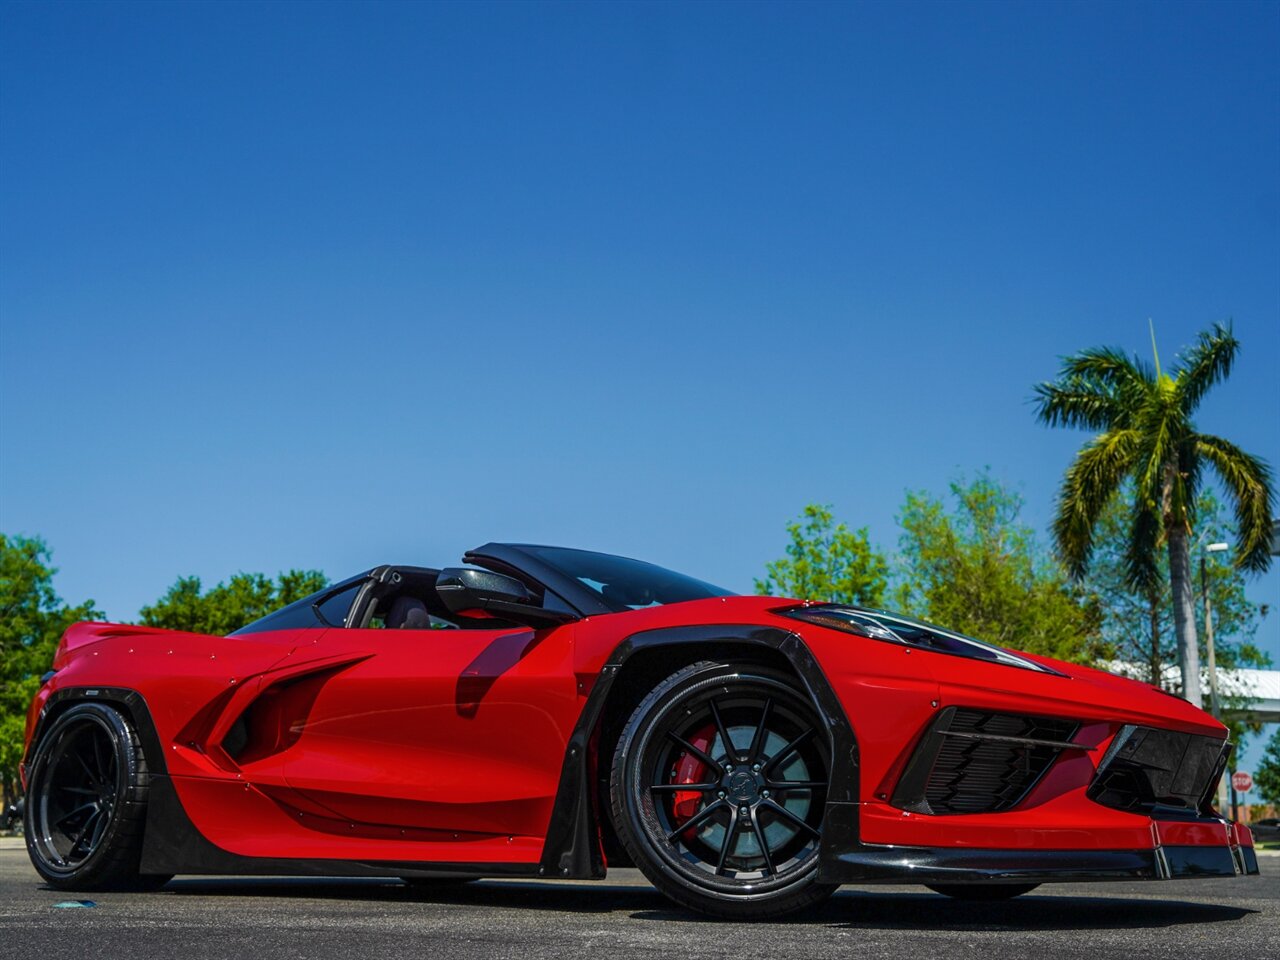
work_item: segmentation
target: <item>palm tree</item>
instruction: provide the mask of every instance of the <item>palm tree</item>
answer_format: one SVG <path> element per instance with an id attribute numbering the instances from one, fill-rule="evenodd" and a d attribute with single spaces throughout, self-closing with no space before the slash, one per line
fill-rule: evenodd
<path id="1" fill-rule="evenodd" d="M 1175 629 L 1180 655 L 1183 695 L 1194 704 L 1201 705 L 1199 657 L 1195 623 L 1191 551 L 1196 493 L 1205 465 L 1217 474 L 1234 506 L 1239 536 L 1234 562 L 1238 568 L 1262 572 L 1270 563 L 1269 541 L 1275 497 L 1269 465 L 1222 438 L 1197 431 L 1191 417 L 1210 388 L 1228 376 L 1239 345 L 1229 325 L 1214 324 L 1166 375 L 1161 369 L 1152 330 L 1154 368 L 1113 348 L 1095 348 L 1065 358 L 1057 380 L 1036 385 L 1037 416 L 1046 425 L 1082 428 L 1098 433 L 1077 455 L 1064 476 L 1052 529 L 1058 550 L 1073 577 L 1082 578 L 1089 564 L 1097 521 L 1126 478 L 1134 479 L 1134 499 L 1129 509 L 1125 572 L 1133 588 L 1150 590 L 1159 580 L 1156 553 L 1162 542 L 1167 547 Z"/>

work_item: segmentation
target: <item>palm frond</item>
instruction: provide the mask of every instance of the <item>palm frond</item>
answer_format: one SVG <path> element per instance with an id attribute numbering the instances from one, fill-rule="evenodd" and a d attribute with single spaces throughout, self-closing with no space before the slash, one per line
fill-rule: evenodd
<path id="1" fill-rule="evenodd" d="M 1054 525 L 1054 535 L 1060 556 L 1072 577 L 1078 579 L 1084 576 L 1092 552 L 1094 528 L 1107 503 L 1134 465 L 1134 459 L 1139 447 L 1139 436 L 1134 430 L 1115 430 L 1101 435 L 1082 449 L 1066 473 L 1060 493 Z"/>
<path id="2" fill-rule="evenodd" d="M 1100 384 L 1106 384 L 1122 391 L 1130 389 L 1145 391 L 1156 379 L 1153 371 L 1144 361 L 1126 354 L 1121 350 L 1113 347 L 1101 347 L 1085 350 L 1064 359 L 1060 377 L 1077 378 Z"/>
<path id="3" fill-rule="evenodd" d="M 1195 410 L 1209 389 L 1228 376 L 1240 345 L 1229 324 L 1214 324 L 1210 330 L 1201 332 L 1196 343 L 1180 361 L 1174 371 L 1178 402 L 1184 413 L 1189 414 Z"/>
<path id="4" fill-rule="evenodd" d="M 1125 555 L 1126 579 L 1130 587 L 1136 590 L 1149 591 L 1161 581 L 1157 558 L 1157 551 L 1163 533 L 1162 514 L 1159 485 L 1154 489 L 1144 488 L 1141 483 L 1136 483 L 1128 542 Z"/>
<path id="5" fill-rule="evenodd" d="M 1098 348 L 1065 358 L 1058 379 L 1035 385 L 1037 416 L 1044 424 L 1098 430 L 1127 427 L 1154 383 L 1152 374 L 1139 360 L 1127 357 L 1115 348 Z"/>
<path id="6" fill-rule="evenodd" d="M 1257 572 L 1266 571 L 1271 561 L 1269 550 L 1272 522 L 1275 510 L 1275 494 L 1271 469 L 1266 461 L 1248 454 L 1230 442 L 1212 435 L 1198 434 L 1193 439 L 1196 453 L 1211 465 L 1222 480 L 1234 502 L 1236 523 L 1240 540 L 1234 562 L 1237 567 Z"/>
<path id="7" fill-rule="evenodd" d="M 1171 505 L 1162 502 L 1166 480 L 1174 479 L 1170 474 L 1175 474 L 1178 457 L 1178 435 L 1183 435 L 1187 432 L 1177 420 L 1171 417 L 1168 403 L 1160 403 L 1157 397 L 1155 402 L 1148 404 L 1141 410 L 1136 428 L 1141 437 L 1141 445 L 1136 466 L 1135 479 L 1139 492 L 1146 492 L 1160 502 L 1161 511 Z"/>
<path id="8" fill-rule="evenodd" d="M 1099 389 L 1093 385 L 1074 380 L 1063 383 L 1042 383 L 1035 385 L 1037 416 L 1040 421 L 1050 426 L 1062 426 L 1096 430 L 1107 430 L 1123 415 L 1123 409 L 1112 391 L 1106 388 Z"/>

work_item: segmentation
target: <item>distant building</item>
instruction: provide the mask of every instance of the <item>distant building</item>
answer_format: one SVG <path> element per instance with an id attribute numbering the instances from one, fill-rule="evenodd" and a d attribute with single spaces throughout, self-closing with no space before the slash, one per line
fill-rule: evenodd
<path id="1" fill-rule="evenodd" d="M 1264 723 L 1280 723 L 1280 670 L 1242 669 L 1220 671 L 1224 684 L 1232 693 L 1248 698 L 1247 706 L 1238 712 L 1249 714 Z"/>

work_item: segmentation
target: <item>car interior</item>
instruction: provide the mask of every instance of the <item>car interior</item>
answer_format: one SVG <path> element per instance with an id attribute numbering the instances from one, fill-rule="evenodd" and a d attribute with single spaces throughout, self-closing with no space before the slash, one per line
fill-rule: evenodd
<path id="1" fill-rule="evenodd" d="M 435 629 L 498 629 L 519 626 L 479 610 L 460 615 L 447 609 L 435 588 L 440 571 L 428 568 L 396 567 L 384 573 L 369 591 L 361 593 L 349 618 L 350 625 L 357 628 L 422 630 Z"/>

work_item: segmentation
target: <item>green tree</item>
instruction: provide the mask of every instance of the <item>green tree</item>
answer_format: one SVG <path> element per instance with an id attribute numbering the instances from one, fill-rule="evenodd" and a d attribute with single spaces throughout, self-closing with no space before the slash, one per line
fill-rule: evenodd
<path id="1" fill-rule="evenodd" d="M 1077 662 L 1091 663 L 1110 653 L 1100 636 L 1100 614 L 1095 603 L 1080 587 L 1073 585 L 1047 549 L 1041 548 L 1030 528 L 1018 522 L 1022 500 L 984 473 L 971 482 L 955 481 L 949 486 L 956 508 L 950 513 L 943 502 L 923 492 L 909 492 L 900 514 L 900 569 L 894 597 L 903 612 L 920 616 L 995 644 Z"/>
<path id="2" fill-rule="evenodd" d="M 1177 647 L 1173 627 L 1167 556 L 1158 556 L 1156 578 L 1148 585 L 1134 586 L 1127 576 L 1128 506 L 1133 499 L 1127 482 L 1098 517 L 1093 555 L 1083 583 L 1100 601 L 1103 614 L 1103 636 L 1114 648 L 1118 659 L 1143 666 L 1143 679 L 1160 686 L 1164 681 L 1164 666 L 1177 660 Z M 1252 642 L 1264 610 L 1246 597 L 1244 574 L 1220 553 L 1206 554 L 1205 575 L 1213 613 L 1216 657 L 1220 669 L 1267 666 L 1271 658 Z M 1196 510 L 1201 544 L 1216 541 L 1234 542 L 1237 536 L 1234 523 L 1213 491 L 1205 488 L 1197 496 Z M 1204 605 L 1196 557 L 1195 619 L 1203 657 Z"/>
<path id="3" fill-rule="evenodd" d="M 324 574 L 316 570 L 292 570 L 279 574 L 275 581 L 260 573 L 238 573 L 203 593 L 200 577 L 180 577 L 156 603 L 141 610 L 139 616 L 144 625 L 219 636 L 225 635 L 261 617 L 323 588 L 328 582 Z"/>
<path id="4" fill-rule="evenodd" d="M 1165 668 L 1177 659 L 1166 555 L 1158 557 L 1157 578 L 1151 585 L 1134 587 L 1128 580 L 1125 561 L 1128 539 L 1127 508 L 1132 499 L 1127 483 L 1099 516 L 1092 560 L 1083 585 L 1099 599 L 1103 614 L 1103 637 L 1114 649 L 1117 660 L 1141 667 L 1139 678 L 1178 692 L 1178 683 L 1170 683 Z M 1241 751 L 1245 735 L 1259 731 L 1260 723 L 1248 713 L 1250 697 L 1223 672 L 1240 667 L 1264 667 L 1271 658 L 1252 641 L 1266 609 L 1250 601 L 1245 592 L 1245 575 L 1220 553 L 1205 554 L 1204 573 L 1213 612 L 1216 658 L 1222 719 Z M 1201 545 L 1215 541 L 1236 542 L 1235 524 L 1211 489 L 1202 489 L 1197 497 L 1198 537 Z M 1204 593 L 1197 568 L 1195 613 L 1201 660 L 1206 659 Z"/>
<path id="5" fill-rule="evenodd" d="M 1083 578 L 1091 561 L 1099 518 L 1126 479 L 1132 480 L 1125 565 L 1127 579 L 1135 588 L 1154 589 L 1159 577 L 1158 554 L 1162 543 L 1166 546 L 1174 624 L 1185 697 L 1197 705 L 1202 703 L 1191 550 L 1196 522 L 1196 500 L 1205 466 L 1215 470 L 1234 506 L 1239 540 L 1234 560 L 1238 568 L 1261 572 L 1269 566 L 1269 540 L 1274 497 L 1269 466 L 1223 438 L 1197 431 L 1191 417 L 1209 390 L 1228 376 L 1240 345 L 1228 326 L 1214 325 L 1166 374 L 1161 369 L 1153 338 L 1154 368 L 1113 348 L 1092 348 L 1065 359 L 1057 380 L 1036 386 L 1038 418 L 1047 425 L 1087 429 L 1097 434 L 1078 454 L 1063 478 L 1053 530 L 1059 553 L 1073 578 Z"/>
<path id="6" fill-rule="evenodd" d="M 1265 802 L 1280 805 L 1280 730 L 1277 730 L 1269 740 L 1262 758 L 1253 774 L 1256 789 Z"/>
<path id="7" fill-rule="evenodd" d="M 59 597 L 52 586 L 56 568 L 50 567 L 51 551 L 41 539 L 0 534 L 0 783 L 5 808 L 17 794 L 17 770 L 22 754 L 27 709 L 39 686 L 39 677 L 49 669 L 58 642 L 68 626 L 81 620 L 98 620 L 104 618 L 91 601 L 68 607 Z"/>
<path id="8" fill-rule="evenodd" d="M 767 565 L 765 578 L 755 580 L 755 589 L 759 594 L 865 605 L 874 607 L 881 606 L 888 579 L 887 559 L 870 545 L 866 527 L 851 532 L 844 523 L 835 523 L 830 506 L 811 504 L 804 508 L 802 516 L 786 526 L 791 543 L 786 547 L 786 556 Z"/>

